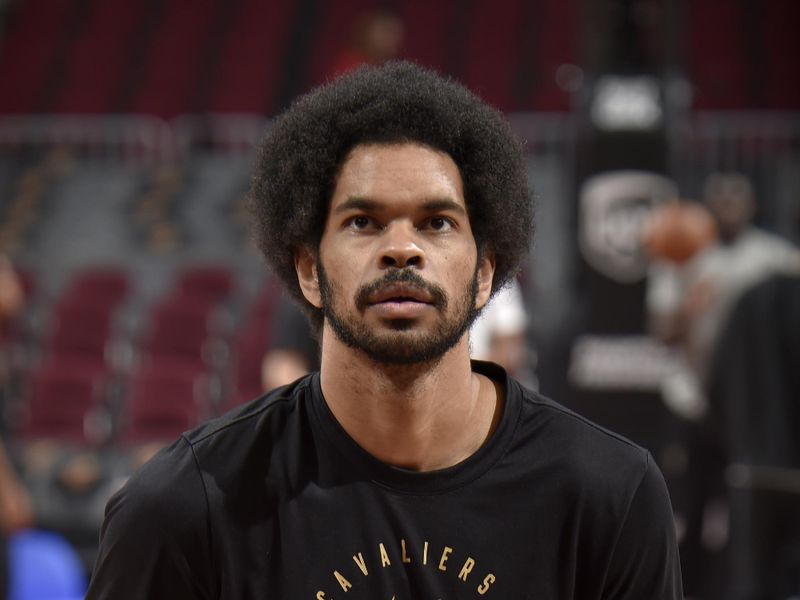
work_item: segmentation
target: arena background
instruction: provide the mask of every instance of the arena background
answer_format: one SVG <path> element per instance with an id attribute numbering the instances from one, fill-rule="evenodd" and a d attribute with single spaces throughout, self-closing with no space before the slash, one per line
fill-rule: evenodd
<path id="1" fill-rule="evenodd" d="M 541 391 L 650 448 L 666 474 L 678 515 L 684 518 L 696 495 L 684 420 L 665 407 L 657 390 L 675 355 L 647 333 L 644 304 L 648 259 L 640 245 L 642 225 L 653 208 L 670 197 L 698 199 L 705 177 L 715 171 L 739 171 L 752 179 L 758 201 L 757 224 L 796 243 L 800 240 L 800 40 L 800 4 L 792 0 L 351 0 L 3 0 L 0 4 L 0 251 L 12 259 L 27 293 L 24 311 L 3 331 L 3 435 L 34 498 L 38 527 L 61 533 L 77 550 L 89 572 L 105 501 L 149 450 L 196 422 L 258 393 L 258 363 L 270 340 L 270 314 L 278 289 L 249 240 L 244 202 L 255 146 L 272 117 L 302 92 L 330 77 L 360 18 L 378 9 L 393 13 L 403 25 L 398 57 L 411 59 L 460 80 L 507 115 L 525 142 L 538 210 L 535 248 L 520 278 L 529 314 L 529 362 Z M 683 549 L 687 594 L 695 598 L 737 598 L 734 581 L 765 550 L 753 541 L 732 549 L 726 535 Z M 787 565 L 780 576 L 800 596 L 800 550 L 795 542 L 794 554 L 769 557 Z M 735 491 L 713 458 L 708 477 L 719 482 L 722 504 Z M 796 472 L 781 486 L 800 489 Z M 613 197 L 600 213 L 601 197 Z"/>

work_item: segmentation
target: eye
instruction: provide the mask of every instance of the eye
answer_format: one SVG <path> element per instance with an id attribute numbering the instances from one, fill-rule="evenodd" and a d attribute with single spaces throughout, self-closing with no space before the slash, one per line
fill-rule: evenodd
<path id="1" fill-rule="evenodd" d="M 346 226 L 351 229 L 358 230 L 365 230 L 374 226 L 373 220 L 366 216 L 362 215 L 358 215 L 351 218 L 346 222 Z"/>
<path id="2" fill-rule="evenodd" d="M 437 216 L 432 218 L 428 222 L 428 226 L 429 228 L 439 232 L 443 232 L 452 230 L 454 226 L 452 221 L 445 217 L 441 216 Z"/>

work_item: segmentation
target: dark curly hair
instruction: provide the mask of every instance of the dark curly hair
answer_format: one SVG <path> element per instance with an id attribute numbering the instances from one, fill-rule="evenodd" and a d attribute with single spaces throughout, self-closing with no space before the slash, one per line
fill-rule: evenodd
<path id="1" fill-rule="evenodd" d="M 287 111 L 275 119 L 260 145 L 249 200 L 255 223 L 257 243 L 279 277 L 308 311 L 316 325 L 321 324 L 321 312 L 306 302 L 299 287 L 294 264 L 295 251 L 304 246 L 318 251 L 330 201 L 341 164 L 356 144 L 417 142 L 448 154 L 460 170 L 471 227 L 480 253 L 489 248 L 495 255 L 496 267 L 492 293 L 498 291 L 516 272 L 531 243 L 533 228 L 533 201 L 528 186 L 522 146 L 503 116 L 461 85 L 410 62 L 391 62 L 379 67 L 364 66 L 314 90 L 295 101 Z"/>

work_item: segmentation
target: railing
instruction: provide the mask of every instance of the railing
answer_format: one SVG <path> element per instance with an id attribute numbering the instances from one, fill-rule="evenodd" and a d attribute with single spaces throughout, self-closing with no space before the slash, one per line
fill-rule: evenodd
<path id="1" fill-rule="evenodd" d="M 701 195 L 703 182 L 710 173 L 717 171 L 736 171 L 747 175 L 753 182 L 757 197 L 759 224 L 798 242 L 798 221 L 800 217 L 800 196 L 797 192 L 800 187 L 800 112 L 749 112 L 703 112 L 695 114 L 670 131 L 671 175 L 678 185 L 682 195 L 696 198 Z"/>
<path id="2" fill-rule="evenodd" d="M 174 161 L 196 148 L 207 148 L 239 154 L 252 152 L 269 124 L 269 118 L 256 114 L 211 114 L 207 115 L 186 115 L 167 121 L 152 116 L 132 115 L 17 115 L 0 116 L 0 154 L 16 152 L 20 149 L 68 146 L 88 155 L 106 155 L 123 159 L 156 163 Z M 694 173 L 722 169 L 735 169 L 750 173 L 762 169 L 777 157 L 800 153 L 800 112 L 700 112 L 669 128 L 669 140 L 672 151 L 671 175 L 678 181 L 691 181 Z M 513 128 L 526 141 L 528 151 L 533 154 L 571 153 L 578 136 L 575 115 L 568 113 L 518 113 L 508 116 Z"/>
<path id="3" fill-rule="evenodd" d="M 0 117 L 0 154 L 12 153 L 22 150 L 66 146 L 80 154 L 91 155 L 103 155 L 121 159 L 154 164 L 178 160 L 197 148 L 211 148 L 217 151 L 238 154 L 252 154 L 269 124 L 269 118 L 255 114 L 213 114 L 209 115 L 186 115 L 167 121 L 152 116 L 122 115 L 29 115 Z M 572 147 L 575 133 L 574 120 L 569 114 L 550 113 L 546 114 L 517 114 L 509 116 L 513 127 L 526 142 L 528 151 L 536 154 L 562 152 Z"/>
<path id="4" fill-rule="evenodd" d="M 125 115 L 80 116 L 61 115 L 31 116 L 0 116 L 0 154 L 57 147 L 68 147 L 82 154 L 93 155 L 99 154 L 128 161 L 151 163 L 169 162 L 175 159 L 175 137 L 172 126 L 156 117 Z"/>
<path id="5" fill-rule="evenodd" d="M 749 112 L 705 112 L 697 113 L 671 131 L 670 140 L 673 153 L 673 168 L 678 179 L 688 179 L 694 171 L 727 170 L 736 170 L 748 173 L 758 172 L 777 157 L 800 152 L 800 113 L 790 112 Z"/>

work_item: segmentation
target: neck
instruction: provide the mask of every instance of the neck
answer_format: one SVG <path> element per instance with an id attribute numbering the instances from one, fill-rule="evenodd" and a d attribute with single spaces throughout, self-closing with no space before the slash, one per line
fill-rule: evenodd
<path id="1" fill-rule="evenodd" d="M 349 347 L 340 342 L 326 324 L 322 338 L 321 384 L 324 397 L 335 418 L 358 444 L 376 458 L 388 464 L 421 471 L 445 468 L 454 465 L 470 456 L 491 436 L 502 411 L 502 390 L 489 379 L 471 371 L 467 335 L 436 362 L 413 365 L 389 365 L 375 362 L 361 351 Z"/>

